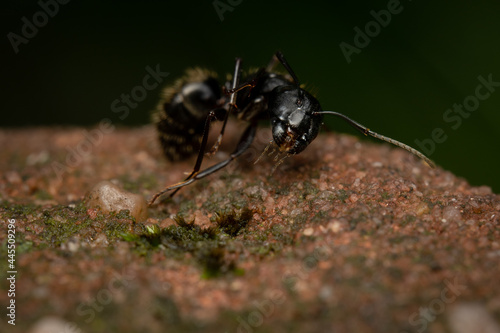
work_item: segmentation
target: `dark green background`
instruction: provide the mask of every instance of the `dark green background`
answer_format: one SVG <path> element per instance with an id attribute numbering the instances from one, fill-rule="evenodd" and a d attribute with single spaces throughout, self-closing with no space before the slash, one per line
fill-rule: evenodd
<path id="1" fill-rule="evenodd" d="M 92 125 L 107 117 L 117 124 L 134 125 L 148 123 L 150 110 L 157 104 L 159 89 L 153 91 L 122 121 L 111 110 L 111 102 L 141 83 L 147 66 L 159 64 L 162 70 L 171 73 L 165 82 L 170 82 L 181 74 L 186 67 L 196 65 L 212 68 L 221 74 L 232 71 L 235 56 L 244 57 L 244 66 L 260 66 L 266 64 L 277 49 L 283 51 L 300 79 L 316 94 L 324 109 L 342 112 L 379 132 L 414 146 L 416 139 L 429 139 L 434 128 L 442 128 L 448 137 L 446 141 L 437 145 L 430 157 L 446 169 L 466 178 L 474 185 L 490 185 L 496 193 L 500 192 L 498 145 L 500 126 L 500 88 L 481 104 L 456 130 L 443 120 L 444 111 L 474 94 L 479 75 L 486 77 L 491 73 L 494 81 L 500 81 L 500 1 L 464 1 L 442 2 L 415 0 L 401 1 L 402 11 L 391 19 L 361 52 L 352 56 L 352 62 L 348 64 L 339 47 L 340 42 L 353 43 L 356 25 L 364 31 L 365 24 L 374 19 L 369 12 L 386 9 L 388 1 L 355 1 L 340 4 L 324 1 L 242 1 L 220 19 L 211 1 L 115 1 L 93 1 L 73 0 L 59 8 L 59 13 L 49 21 L 27 45 L 20 45 L 19 53 L 15 54 L 7 38 L 9 32 L 20 34 L 24 15 L 32 22 L 32 15 L 41 9 L 36 1 L 10 1 L 7 8 L 2 9 L 3 40 L 1 53 L 2 61 L 2 115 L 1 126 L 52 125 L 68 124 Z M 337 131 L 355 134 L 351 128 L 333 118 L 327 126 Z"/>

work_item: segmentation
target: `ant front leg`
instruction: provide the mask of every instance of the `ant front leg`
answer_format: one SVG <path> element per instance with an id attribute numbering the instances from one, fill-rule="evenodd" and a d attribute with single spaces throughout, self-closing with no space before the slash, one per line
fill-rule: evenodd
<path id="1" fill-rule="evenodd" d="M 232 88 L 229 93 L 231 96 L 230 98 L 228 110 L 223 120 L 223 124 L 219 135 L 215 143 L 211 149 L 206 155 L 212 155 L 217 152 L 222 141 L 229 115 L 234 108 L 236 108 L 236 94 L 238 90 L 235 90 L 239 82 L 241 62 L 241 58 L 236 58 L 235 70 L 233 77 Z"/>
<path id="2" fill-rule="evenodd" d="M 230 156 L 229 158 L 210 167 L 204 170 L 200 171 L 195 171 L 187 178 L 183 181 L 168 187 L 153 196 L 153 197 L 148 204 L 150 207 L 156 200 L 156 199 L 168 191 L 175 190 L 173 193 L 176 193 L 179 189 L 192 183 L 197 180 L 205 177 L 223 168 L 236 158 L 246 151 L 253 141 L 256 132 L 257 126 L 257 121 L 248 126 L 245 130 L 234 152 Z"/>
<path id="3" fill-rule="evenodd" d="M 258 79 L 265 73 L 265 69 L 261 68 L 255 75 L 255 76 L 250 82 L 240 85 L 242 86 L 237 86 L 239 80 L 233 80 L 233 84 L 232 89 L 228 90 L 223 89 L 223 92 L 228 95 L 231 95 L 230 102 L 229 100 L 230 111 L 233 110 L 230 108 L 236 109 L 238 108 L 236 104 L 236 93 L 246 88 L 250 88 L 248 95 L 250 96 L 251 91 L 257 84 Z M 217 152 L 219 147 L 221 143 L 227 121 L 229 116 L 229 111 L 225 116 L 222 128 L 220 133 L 216 142 L 212 148 L 206 155 L 211 155 Z M 236 70 L 235 73 L 236 76 Z"/>

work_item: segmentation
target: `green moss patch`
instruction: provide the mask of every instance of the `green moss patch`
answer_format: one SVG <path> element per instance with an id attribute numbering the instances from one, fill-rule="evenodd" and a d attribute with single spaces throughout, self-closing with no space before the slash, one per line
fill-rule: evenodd
<path id="1" fill-rule="evenodd" d="M 203 228 L 197 225 L 192 221 L 188 221 L 180 214 L 175 217 L 176 224 L 162 229 L 155 226 L 151 227 L 144 227 L 143 232 L 139 234 L 126 233 L 121 236 L 125 240 L 135 243 L 137 253 L 148 257 L 152 251 L 162 249 L 167 256 L 182 259 L 189 253 L 202 270 L 202 278 L 212 278 L 227 273 L 241 274 L 242 270 L 238 269 L 234 260 L 228 260 L 228 253 L 234 251 L 233 240 L 247 225 L 252 218 L 253 212 L 246 208 L 239 211 L 229 210 L 216 213 L 213 218 L 213 226 Z"/>

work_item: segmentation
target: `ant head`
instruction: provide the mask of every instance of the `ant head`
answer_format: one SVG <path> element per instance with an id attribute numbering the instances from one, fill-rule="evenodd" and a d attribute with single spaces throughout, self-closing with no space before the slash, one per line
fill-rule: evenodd
<path id="1" fill-rule="evenodd" d="M 297 154 L 303 151 L 312 141 L 318 134 L 322 121 L 322 115 L 315 112 L 322 111 L 319 102 L 310 94 L 299 87 L 290 85 L 276 87 L 269 96 L 268 109 L 271 121 L 273 138 L 280 151 L 289 155 Z"/>
<path id="2" fill-rule="evenodd" d="M 273 138 L 280 151 L 290 155 L 297 154 L 303 151 L 312 141 L 318 134 L 322 120 L 322 115 L 316 112 L 321 111 L 321 107 L 316 98 L 301 88 L 297 77 L 289 65 L 281 52 L 277 52 L 276 57 L 286 69 L 293 78 L 294 85 L 289 85 L 279 86 L 273 89 L 269 97 L 268 106 L 272 127 Z"/>
<path id="3" fill-rule="evenodd" d="M 363 133 L 392 144 L 404 149 L 421 158 L 430 166 L 434 168 L 435 166 L 433 162 L 419 151 L 403 143 L 372 131 L 368 128 L 340 113 L 332 111 L 322 111 L 318 101 L 311 95 L 304 90 L 300 88 L 299 80 L 289 65 L 281 52 L 277 52 L 276 57 L 286 69 L 292 77 L 295 85 L 288 85 L 276 87 L 271 93 L 268 104 L 272 125 L 273 138 L 280 151 L 290 155 L 297 154 L 304 150 L 311 141 L 317 136 L 322 120 L 324 114 L 332 115 L 342 118 L 355 128 Z"/>

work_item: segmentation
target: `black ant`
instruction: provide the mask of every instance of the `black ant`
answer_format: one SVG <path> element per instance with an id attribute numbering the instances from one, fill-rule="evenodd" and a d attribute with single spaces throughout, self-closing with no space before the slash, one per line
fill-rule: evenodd
<path id="1" fill-rule="evenodd" d="M 268 66 L 259 70 L 245 79 L 243 85 L 239 85 L 241 59 L 237 57 L 232 82 L 228 82 L 224 87 L 220 87 L 213 73 L 199 69 L 189 70 L 186 76 L 165 91 L 165 101 L 160 103 L 156 118 L 156 124 L 163 149 L 168 159 L 175 160 L 187 157 L 198 151 L 198 156 L 192 172 L 182 181 L 167 187 L 153 196 L 149 203 L 150 206 L 164 193 L 174 190 L 171 197 L 181 188 L 222 169 L 248 149 L 254 139 L 259 119 L 270 119 L 272 128 L 273 144 L 284 158 L 302 152 L 317 136 L 323 121 L 323 115 L 332 115 L 342 118 L 355 128 L 365 134 L 398 146 L 423 159 L 429 166 L 434 167 L 434 163 L 419 151 L 405 144 L 374 132 L 355 121 L 340 113 L 332 111 L 323 111 L 317 99 L 300 87 L 298 79 L 281 52 L 277 52 Z M 234 113 L 238 118 L 249 122 L 235 149 L 227 159 L 200 171 L 206 148 L 211 122 L 216 119 L 223 121 L 222 129 L 210 153 L 217 151 L 222 139 L 229 115 Z M 278 59 L 290 76 L 272 72 Z"/>

